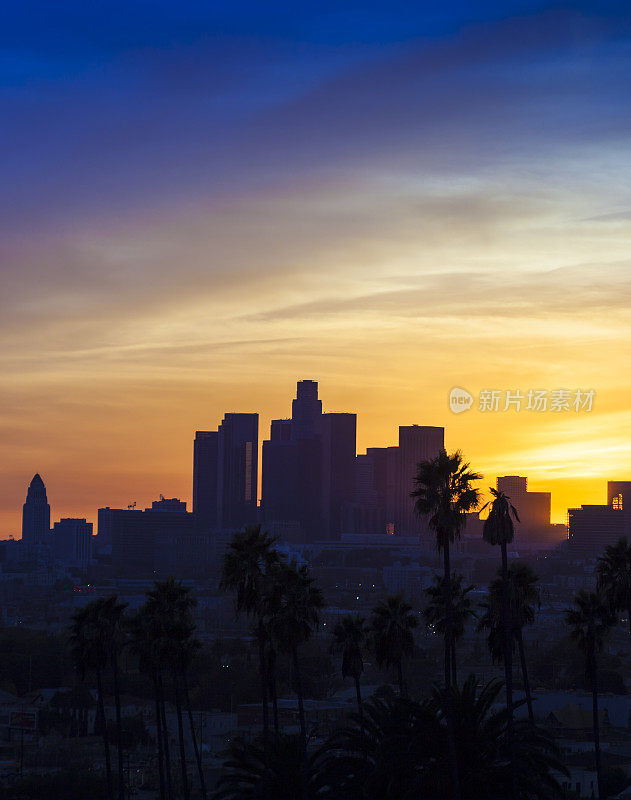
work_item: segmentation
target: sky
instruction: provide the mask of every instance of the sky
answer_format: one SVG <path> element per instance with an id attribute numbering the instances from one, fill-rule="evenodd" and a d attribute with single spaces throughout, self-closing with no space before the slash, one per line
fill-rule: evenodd
<path id="1" fill-rule="evenodd" d="M 631 13 L 625 3 L 459 2 L 218 2 L 9 0 L 0 14 L 0 538 L 20 534 L 21 508 L 31 476 L 38 471 L 46 483 L 54 517 L 81 516 L 95 521 L 98 506 L 147 505 L 160 494 L 190 500 L 193 431 L 215 428 L 225 411 L 260 411 L 260 439 L 268 437 L 270 419 L 288 415 L 297 379 L 317 379 L 326 410 L 358 412 L 358 449 L 396 443 L 398 424 L 445 425 L 448 449 L 460 448 L 490 486 L 498 474 L 527 474 L 531 489 L 553 491 L 553 519 L 563 522 L 568 505 L 605 502 L 607 478 L 631 479 Z M 480 412 L 480 392 L 593 390 L 592 410 Z M 455 416 L 447 402 L 452 387 L 463 387 L 477 399 L 470 411 Z"/>

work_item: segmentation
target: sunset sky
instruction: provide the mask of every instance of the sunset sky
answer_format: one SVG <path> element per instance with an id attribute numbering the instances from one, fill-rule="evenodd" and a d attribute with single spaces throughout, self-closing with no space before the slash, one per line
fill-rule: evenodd
<path id="1" fill-rule="evenodd" d="M 447 447 L 460 447 L 491 486 L 497 474 L 528 474 L 532 489 L 553 491 L 553 518 L 563 522 L 568 505 L 606 501 L 607 478 L 631 479 L 631 16 L 627 3 L 455 2 L 241 2 L 108 0 L 104 3 L 24 0 L 4 5 L 0 18 L 0 332 L 0 538 L 20 535 L 21 509 L 31 476 L 42 473 L 54 518 L 95 515 L 99 506 L 147 505 L 160 494 L 190 500 L 193 431 L 215 428 L 225 411 L 260 411 L 260 439 L 268 437 L 270 417 L 288 416 L 297 378 L 318 379 L 325 410 L 358 412 L 358 449 L 396 443 L 398 424 L 445 425 Z M 454 385 L 470 390 L 594 389 L 592 412 L 450 412 L 447 395 Z"/>

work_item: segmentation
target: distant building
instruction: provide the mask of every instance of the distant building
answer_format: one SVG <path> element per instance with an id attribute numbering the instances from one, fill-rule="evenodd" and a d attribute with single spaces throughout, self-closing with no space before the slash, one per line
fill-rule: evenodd
<path id="1" fill-rule="evenodd" d="M 217 431 L 197 431 L 194 444 L 193 491 L 193 510 L 196 526 L 200 532 L 227 530 L 236 530 L 257 521 L 258 443 L 258 413 L 226 413 Z"/>
<path id="2" fill-rule="evenodd" d="M 150 577 L 156 574 L 186 574 L 192 569 L 205 567 L 205 555 L 202 547 L 198 553 L 191 553 L 193 565 L 178 561 L 178 553 L 191 551 L 183 543 L 192 541 L 195 531 L 193 514 L 186 511 L 186 504 L 176 500 L 161 500 L 154 503 L 150 510 L 100 508 L 98 512 L 99 538 L 102 533 L 110 538 L 112 566 L 115 577 Z"/>
<path id="3" fill-rule="evenodd" d="M 352 500 L 355 479 L 354 468 L 356 449 L 356 415 L 349 413 L 322 413 L 322 402 L 318 397 L 318 383 L 311 380 L 298 381 L 296 397 L 292 402 L 292 418 L 272 420 L 269 439 L 263 442 L 262 455 L 262 518 L 267 526 L 272 528 L 287 540 L 314 541 L 320 539 L 339 538 L 343 527 L 344 508 Z"/>
<path id="4" fill-rule="evenodd" d="M 64 518 L 54 524 L 53 529 L 53 549 L 55 560 L 66 566 L 73 566 L 86 570 L 92 557 L 93 524 L 83 519 Z"/>
<path id="5" fill-rule="evenodd" d="M 568 509 L 568 545 L 570 554 L 578 558 L 593 558 L 601 555 L 606 545 L 614 544 L 624 533 L 624 516 L 623 511 L 608 505 L 583 505 L 579 508 Z"/>
<path id="6" fill-rule="evenodd" d="M 210 531 L 217 526 L 217 495 L 218 441 L 219 435 L 217 431 L 196 431 L 194 443 L 193 491 L 193 512 L 197 526 L 202 530 Z"/>
<path id="7" fill-rule="evenodd" d="M 516 524 L 515 542 L 517 548 L 535 550 L 548 549 L 554 547 L 567 536 L 567 530 L 565 526 L 551 523 L 551 492 L 534 492 L 528 491 L 528 478 L 523 476 L 499 476 L 496 482 L 497 489 L 504 492 L 516 508 L 520 519 Z"/>
<path id="8" fill-rule="evenodd" d="M 50 543 L 50 506 L 47 500 L 46 488 L 42 479 L 39 474 L 35 474 L 28 488 L 26 500 L 23 506 L 22 540 L 25 545 L 29 546 Z"/>
<path id="9" fill-rule="evenodd" d="M 386 532 L 406 537 L 413 536 L 429 542 L 429 527 L 427 521 L 417 516 L 411 494 L 420 461 L 435 458 L 444 447 L 444 429 L 440 427 L 414 425 L 399 427 L 399 442 L 397 446 L 381 448 L 368 448 L 365 455 L 357 455 L 355 462 L 355 489 L 353 501 L 346 509 L 344 534 L 382 534 Z"/>
<path id="10" fill-rule="evenodd" d="M 631 481 L 609 481 L 607 485 L 607 502 L 609 506 L 622 512 L 624 516 L 624 533 L 627 537 L 631 537 Z"/>

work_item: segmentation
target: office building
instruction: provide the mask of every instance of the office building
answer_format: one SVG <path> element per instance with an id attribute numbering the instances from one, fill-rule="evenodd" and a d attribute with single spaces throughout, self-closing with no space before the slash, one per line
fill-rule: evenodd
<path id="1" fill-rule="evenodd" d="M 39 474 L 35 474 L 28 488 L 26 500 L 23 506 L 22 531 L 22 540 L 25 545 L 32 546 L 50 543 L 50 506 L 48 502 L 46 490 L 43 480 Z"/>
<path id="2" fill-rule="evenodd" d="M 92 558 L 93 525 L 85 519 L 63 518 L 53 525 L 53 549 L 55 560 L 66 566 L 71 566 L 86 570 Z"/>
<path id="3" fill-rule="evenodd" d="M 296 397 L 292 402 L 292 418 L 272 421 L 269 439 L 263 442 L 262 455 L 262 518 L 266 526 L 288 540 L 313 541 L 319 539 L 339 538 L 342 530 L 345 505 L 352 500 L 355 480 L 354 465 L 356 450 L 356 415 L 347 413 L 322 413 L 322 402 L 318 397 L 318 385 L 316 381 L 304 380 L 297 383 Z"/>
<path id="4" fill-rule="evenodd" d="M 257 521 L 258 441 L 258 413 L 226 413 L 217 431 L 197 431 L 194 442 L 193 492 L 193 513 L 197 529 L 202 533 L 224 530 L 237 530 Z"/>
<path id="5" fill-rule="evenodd" d="M 218 454 L 218 439 L 219 435 L 217 431 L 196 431 L 194 443 L 193 489 L 193 512 L 198 529 L 205 531 L 213 530 L 217 524 Z"/>
<path id="6" fill-rule="evenodd" d="M 583 505 L 579 508 L 568 509 L 568 543 L 569 553 L 575 558 L 595 558 L 602 555 L 606 546 L 614 544 L 624 533 L 624 516 L 622 510 L 615 508 L 610 505 Z"/>

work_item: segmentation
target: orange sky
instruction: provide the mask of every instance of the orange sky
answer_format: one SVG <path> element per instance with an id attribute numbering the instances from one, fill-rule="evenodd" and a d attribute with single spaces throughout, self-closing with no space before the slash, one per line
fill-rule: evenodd
<path id="1" fill-rule="evenodd" d="M 631 62 L 628 25 L 534 4 L 528 13 L 498 6 L 483 25 L 462 14 L 429 37 L 430 19 L 385 15 L 398 30 L 387 40 L 382 18 L 346 16 L 329 42 L 331 18 L 318 16 L 280 41 L 277 29 L 215 39 L 214 35 L 182 40 L 168 19 L 160 42 L 142 14 L 130 40 L 100 35 L 109 18 L 98 22 L 86 50 L 80 21 L 58 48 L 45 26 L 65 24 L 61 17 L 42 22 L 41 58 L 28 42 L 16 50 L 7 104 L 0 229 L 0 537 L 20 534 L 21 507 L 34 472 L 44 477 L 54 516 L 95 516 L 98 506 L 147 505 L 161 493 L 190 500 L 193 431 L 215 428 L 225 411 L 260 411 L 262 440 L 269 433 L 269 418 L 288 415 L 297 378 L 318 379 L 325 409 L 358 412 L 358 447 L 395 444 L 398 424 L 445 425 L 448 448 L 460 447 L 491 486 L 497 473 L 528 475 L 533 490 L 552 490 L 554 520 L 563 522 L 568 505 L 605 502 L 607 478 L 631 479 L 631 169 L 628 116 Z M 594 389 L 592 413 L 450 413 L 447 398 L 451 387 L 480 390 Z"/>

